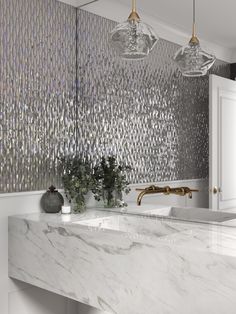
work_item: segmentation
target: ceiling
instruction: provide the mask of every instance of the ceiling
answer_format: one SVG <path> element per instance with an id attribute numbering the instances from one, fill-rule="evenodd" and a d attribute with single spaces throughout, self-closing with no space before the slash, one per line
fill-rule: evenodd
<path id="1" fill-rule="evenodd" d="M 196 10 L 197 32 L 198 37 L 211 48 L 210 53 L 218 49 L 221 60 L 230 58 L 228 57 L 223 57 L 227 49 L 227 55 L 233 56 L 236 62 L 236 19 L 235 15 L 236 9 L 236 0 L 196 0 Z M 171 29 L 173 34 L 180 33 L 186 42 L 191 33 L 192 15 L 192 0 L 137 0 L 137 10 L 146 22 L 153 26 L 158 33 L 160 26 Z M 61 1 L 69 3 L 75 6 L 85 5 L 84 9 L 105 17 L 116 20 L 125 19 L 129 12 L 132 0 L 62 0 Z M 161 30 L 160 37 L 182 44 L 183 40 L 174 40 L 175 36 L 166 36 Z M 92 4 L 84 5 L 92 2 Z"/>
<path id="2" fill-rule="evenodd" d="M 196 7 L 197 29 L 198 35 L 206 40 L 211 41 L 229 48 L 236 48 L 236 0 L 196 0 Z M 191 31 L 192 15 L 192 0 L 138 0 L 137 5 L 138 9 L 171 26 L 177 28 L 182 31 L 187 32 Z M 116 0 L 126 5 L 131 1 L 128 0 Z"/>

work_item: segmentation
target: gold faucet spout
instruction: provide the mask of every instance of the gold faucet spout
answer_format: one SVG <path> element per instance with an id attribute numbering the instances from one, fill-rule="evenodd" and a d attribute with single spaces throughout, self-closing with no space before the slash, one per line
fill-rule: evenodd
<path id="1" fill-rule="evenodd" d="M 142 199 L 145 194 L 146 194 L 148 193 L 144 190 L 145 191 L 140 192 L 137 199 L 137 205 L 140 206 L 141 204 Z"/>
<path id="2" fill-rule="evenodd" d="M 148 194 L 164 193 L 165 192 L 164 188 L 158 187 L 153 185 L 144 189 L 136 189 L 136 191 L 141 191 L 138 196 L 137 201 L 137 205 L 140 206 L 142 201 L 143 196 L 147 194 Z"/>

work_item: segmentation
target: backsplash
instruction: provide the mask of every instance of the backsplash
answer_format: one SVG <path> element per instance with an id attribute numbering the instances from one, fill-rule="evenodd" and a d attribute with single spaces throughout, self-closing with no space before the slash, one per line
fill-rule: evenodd
<path id="1" fill-rule="evenodd" d="M 45 189 L 52 183 L 59 185 L 59 179 L 56 174 L 57 157 L 66 154 L 81 153 L 90 155 L 94 162 L 104 154 L 117 154 L 119 158 L 130 164 L 134 169 L 129 179 L 132 183 L 157 181 L 207 178 L 208 172 L 208 77 L 195 79 L 183 78 L 171 59 L 179 46 L 164 40 L 160 40 L 148 58 L 142 61 L 129 62 L 118 59 L 109 43 L 109 32 L 115 26 L 114 22 L 52 0 L 0 0 L 0 107 L 0 192 L 13 192 Z M 229 78 L 229 64 L 218 61 L 211 72 Z M 77 25 L 77 44 L 76 41 L 76 23 Z"/>
<path id="2" fill-rule="evenodd" d="M 75 98 L 76 94 L 75 82 L 76 72 L 76 10 L 72 7 L 68 6 L 57 1 L 47 0 L 0 0 L 0 105 L 1 109 L 0 120 L 0 192 L 6 192 L 25 191 L 45 189 L 55 179 L 55 158 L 63 153 L 75 152 L 76 147 L 76 126 L 75 122 L 76 112 Z"/>
<path id="3" fill-rule="evenodd" d="M 116 26 L 114 22 L 79 9 L 78 18 L 78 77 L 79 81 L 78 90 L 79 97 L 78 102 L 79 115 L 78 120 L 79 129 L 78 146 L 80 152 L 89 152 L 95 161 L 104 154 L 117 154 L 119 158 L 130 164 L 134 170 L 131 175 L 130 179 L 132 183 L 203 178 L 208 177 L 208 115 L 209 77 L 199 78 L 184 78 L 178 70 L 172 59 L 179 46 L 161 39 L 147 58 L 141 61 L 125 61 L 118 58 L 109 43 L 109 32 Z M 218 61 L 211 72 L 222 76 L 229 77 L 229 65 L 223 62 Z"/>

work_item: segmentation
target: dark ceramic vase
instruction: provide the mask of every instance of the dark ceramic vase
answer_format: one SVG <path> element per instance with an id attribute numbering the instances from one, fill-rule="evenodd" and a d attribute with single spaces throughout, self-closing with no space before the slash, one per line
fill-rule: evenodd
<path id="1" fill-rule="evenodd" d="M 60 212 L 61 209 L 64 202 L 63 196 L 58 192 L 54 186 L 50 186 L 46 193 L 44 193 L 40 201 L 41 207 L 46 213 L 56 213 Z"/>

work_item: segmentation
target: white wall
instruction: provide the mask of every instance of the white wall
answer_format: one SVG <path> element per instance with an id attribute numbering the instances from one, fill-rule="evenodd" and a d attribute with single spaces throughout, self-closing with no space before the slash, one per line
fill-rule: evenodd
<path id="1" fill-rule="evenodd" d="M 8 216 L 13 215 L 40 211 L 39 202 L 43 192 L 28 192 L 26 193 L 4 194 L 0 194 L 0 282 L 0 313 L 3 314 L 101 314 L 102 312 L 95 309 L 38 288 L 18 281 L 8 279 Z M 193 196 L 192 201 L 186 197 L 176 196 L 151 195 L 143 197 L 143 203 L 150 203 L 165 204 L 175 206 L 208 207 L 208 185 L 207 181 L 201 180 L 190 180 L 186 181 L 180 181 L 160 183 L 155 183 L 156 185 L 187 186 L 201 190 Z M 145 187 L 151 184 L 144 184 L 140 185 L 132 185 L 132 190 L 126 200 L 131 201 L 136 200 L 138 193 L 135 189 L 137 187 Z"/>

